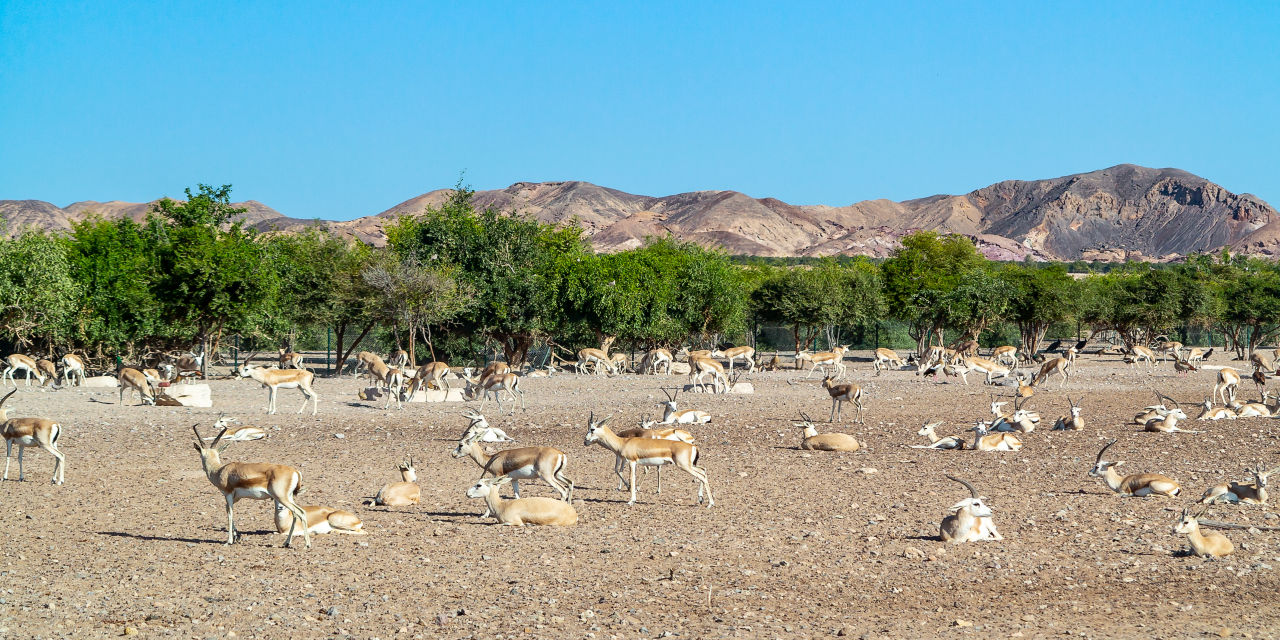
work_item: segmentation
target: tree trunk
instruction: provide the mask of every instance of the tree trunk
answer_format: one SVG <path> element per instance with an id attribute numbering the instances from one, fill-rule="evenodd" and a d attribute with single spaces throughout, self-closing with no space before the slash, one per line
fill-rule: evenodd
<path id="1" fill-rule="evenodd" d="M 434 351 L 433 342 L 430 325 L 428 324 L 421 327 L 421 330 L 424 342 L 428 347 L 432 363 L 438 360 Z"/>
<path id="2" fill-rule="evenodd" d="M 800 369 L 799 355 L 801 350 L 801 340 L 800 325 L 798 324 L 793 325 L 793 332 L 795 348 L 795 359 L 793 365 L 796 370 Z"/>
<path id="3" fill-rule="evenodd" d="M 524 333 L 504 336 L 501 340 L 504 356 L 508 365 L 514 368 L 522 364 L 532 343 L 532 337 Z"/>
<path id="4" fill-rule="evenodd" d="M 409 366 L 414 366 L 416 362 L 416 352 L 415 348 L 416 340 L 416 327 L 411 321 L 407 326 L 408 332 L 408 351 Z M 398 350 L 404 348 L 400 342 L 397 323 L 395 336 Z"/>
<path id="5" fill-rule="evenodd" d="M 358 346 L 364 337 L 370 332 L 374 325 L 371 321 L 363 329 L 359 335 L 352 343 L 345 353 L 341 353 L 340 342 L 339 340 L 339 358 L 336 369 L 337 375 L 340 376 L 345 362 L 351 354 Z"/>

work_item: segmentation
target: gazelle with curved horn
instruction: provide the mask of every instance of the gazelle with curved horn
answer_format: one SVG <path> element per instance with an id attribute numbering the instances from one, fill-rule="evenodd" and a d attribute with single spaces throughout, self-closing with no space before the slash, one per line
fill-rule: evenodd
<path id="1" fill-rule="evenodd" d="M 1123 461 L 1108 462 L 1102 458 L 1105 452 L 1116 443 L 1117 439 L 1113 439 L 1098 452 L 1094 467 L 1087 473 L 1091 477 L 1100 478 L 1109 489 L 1124 496 L 1136 496 L 1140 497 L 1153 496 L 1176 497 L 1181 491 L 1181 487 L 1173 478 L 1157 473 L 1147 473 L 1124 475 L 1119 474 L 1115 467 L 1123 463 Z"/>
<path id="2" fill-rule="evenodd" d="M 806 450 L 831 451 L 842 451 L 849 452 L 856 451 L 863 447 L 858 441 L 851 436 L 841 433 L 833 433 L 819 434 L 811 420 L 805 413 L 801 411 L 800 415 L 802 422 L 792 424 L 802 430 L 802 440 L 799 449 Z"/>
<path id="3" fill-rule="evenodd" d="M 26 386 L 31 386 L 31 380 L 33 376 L 43 385 L 45 380 L 45 376 L 40 370 L 34 359 L 22 354 L 13 354 L 5 358 L 5 367 L 0 377 L 4 381 L 13 382 L 13 386 L 17 386 L 14 374 L 17 371 L 22 370 L 26 371 Z"/>
<path id="4" fill-rule="evenodd" d="M 291 466 L 267 463 L 221 462 L 220 455 L 230 443 L 219 445 L 227 430 L 223 428 L 210 444 L 206 444 L 196 425 L 192 425 L 196 438 L 194 445 L 200 455 L 203 469 L 209 482 L 224 495 L 226 503 L 228 538 L 226 545 L 234 544 L 236 537 L 233 514 L 233 504 L 240 499 L 271 499 L 288 510 L 295 517 L 283 546 L 289 547 L 299 524 L 307 547 L 311 546 L 309 533 L 306 526 L 306 514 L 294 500 L 302 488 L 301 472 Z"/>
<path id="5" fill-rule="evenodd" d="M 574 484 L 564 473 L 568 457 L 560 450 L 550 447 L 525 447 L 505 450 L 491 455 L 486 453 L 479 441 L 479 435 L 474 433 L 459 442 L 452 454 L 454 458 L 470 457 L 482 470 L 481 479 L 487 475 L 512 477 L 515 497 L 520 498 L 519 480 L 541 479 L 560 494 L 562 501 L 572 502 Z M 487 510 L 481 517 L 487 517 L 491 512 Z"/>
<path id="6" fill-rule="evenodd" d="M 1051 430 L 1074 430 L 1078 431 L 1084 428 L 1085 423 L 1081 415 L 1081 410 L 1080 403 L 1084 401 L 1084 396 L 1078 401 L 1072 400 L 1068 395 L 1069 409 L 1069 414 L 1058 418 Z"/>
<path id="7" fill-rule="evenodd" d="M 1158 392 L 1153 390 L 1157 398 L 1157 404 L 1145 407 L 1142 411 L 1134 416 L 1134 423 L 1140 425 L 1145 426 L 1148 421 L 1165 417 L 1169 413 L 1169 409 L 1164 403 L 1164 397 Z"/>
<path id="8" fill-rule="evenodd" d="M 502 429 L 490 425 L 484 415 L 468 411 L 461 414 L 469 420 L 469 425 L 460 438 L 465 439 L 473 435 L 477 437 L 479 442 L 484 443 L 507 442 L 516 442 Z"/>
<path id="9" fill-rule="evenodd" d="M 959 436 L 948 436 L 944 437 L 938 436 L 935 432 L 936 427 L 940 426 L 943 422 L 939 421 L 925 424 L 916 434 L 929 438 L 931 445 L 911 445 L 911 448 L 926 449 L 953 450 L 962 450 L 968 447 L 967 442 Z"/>
<path id="10" fill-rule="evenodd" d="M 705 424 L 711 422 L 711 415 L 705 411 L 691 409 L 681 410 L 677 408 L 678 395 L 680 390 L 676 387 L 674 395 L 665 388 L 660 388 L 667 397 L 667 401 L 657 403 L 658 406 L 663 408 L 663 417 L 660 424 Z"/>
<path id="11" fill-rule="evenodd" d="M 840 417 L 842 407 L 845 402 L 850 402 L 854 405 L 857 415 L 857 422 L 862 423 L 864 408 L 862 402 L 864 394 L 860 385 L 852 383 L 833 384 L 833 376 L 825 376 L 822 382 L 823 387 L 831 397 L 832 407 L 829 422 L 834 422 L 836 418 Z"/>
<path id="12" fill-rule="evenodd" d="M 25 449 L 34 446 L 48 452 L 55 458 L 51 484 L 63 484 L 65 475 L 65 457 L 57 448 L 58 441 L 62 428 L 60 424 L 52 419 L 35 417 L 8 418 L 8 410 L 3 405 L 17 392 L 16 388 L 0 400 L 0 433 L 6 442 L 6 461 L 3 478 L 7 480 L 13 445 L 19 446 L 19 481 L 25 481 L 23 460 Z"/>
<path id="13" fill-rule="evenodd" d="M 699 483 L 697 503 L 702 503 L 705 489 L 707 508 L 715 505 L 706 471 L 697 466 L 699 451 L 696 446 L 684 442 L 643 438 L 620 438 L 605 425 L 611 417 L 606 417 L 597 422 L 592 411 L 589 419 L 588 429 L 584 439 L 584 447 L 596 443 L 609 450 L 629 468 L 629 481 L 618 472 L 619 478 L 628 484 L 631 496 L 628 505 L 634 505 L 636 498 L 636 469 L 638 465 L 657 466 L 672 464 L 694 477 Z M 615 470 L 620 466 L 615 463 Z"/>
<path id="14" fill-rule="evenodd" d="M 226 417 L 225 413 L 221 413 L 213 428 L 222 430 L 226 433 L 222 437 L 222 442 L 251 441 L 262 439 L 267 436 L 265 429 L 257 426 L 249 425 L 245 425 L 233 427 L 228 425 L 239 421 L 233 417 Z M 211 442 L 215 437 L 205 437 L 204 439 Z"/>
<path id="15" fill-rule="evenodd" d="M 993 514 L 971 483 L 947 474 L 948 479 L 963 484 L 970 492 L 970 497 L 960 501 L 949 509 L 949 515 L 944 518 L 940 524 L 940 537 L 942 541 L 954 544 L 979 541 L 996 541 L 1003 540 L 992 519 Z"/>
<path id="16" fill-rule="evenodd" d="M 1214 387 L 1212 398 L 1216 401 L 1221 397 L 1221 401 L 1224 405 L 1235 398 L 1236 393 L 1242 378 L 1236 370 L 1229 367 L 1226 367 L 1218 371 L 1217 381 Z"/>
<path id="17" fill-rule="evenodd" d="M 616 432 L 620 438 L 646 438 L 679 441 L 692 445 L 696 444 L 694 436 L 688 431 L 677 428 L 653 428 L 658 422 L 649 419 L 647 414 L 640 419 L 640 427 Z M 615 457 L 615 474 L 620 474 L 624 463 L 620 457 Z M 656 466 L 658 494 L 660 492 L 661 484 L 662 466 Z M 622 490 L 625 486 L 620 482 L 618 489 Z M 643 469 L 648 472 L 649 466 Z"/>
<path id="18" fill-rule="evenodd" d="M 1201 557 L 1212 558 L 1219 558 L 1231 554 L 1234 550 L 1233 544 L 1222 534 L 1217 532 L 1203 533 L 1200 529 L 1198 519 L 1203 516 L 1207 508 L 1202 508 L 1193 514 L 1187 509 L 1183 509 L 1179 523 L 1174 526 L 1173 532 L 1187 535 L 1193 554 Z"/>
<path id="19" fill-rule="evenodd" d="M 1173 409 L 1166 408 L 1162 416 L 1150 419 L 1144 424 L 1144 431 L 1149 432 L 1174 433 L 1201 433 L 1203 432 L 1182 429 L 1177 426 L 1178 421 L 1188 419 L 1187 415 L 1177 402 L 1168 396 L 1157 392 L 1158 398 L 1173 404 Z"/>
<path id="20" fill-rule="evenodd" d="M 1001 432 L 1032 433 L 1040 419 L 1039 414 L 1022 408 L 1028 398 L 1015 395 L 1013 396 L 1014 408 L 1013 414 L 1007 418 L 1002 416 L 993 423 L 991 430 Z M 1005 403 L 997 403 L 993 400 L 992 405 L 994 413 L 996 405 Z"/>
<path id="21" fill-rule="evenodd" d="M 1253 483 L 1241 482 L 1232 482 L 1213 486 L 1206 490 L 1202 497 L 1198 502 L 1202 504 L 1225 503 L 1240 503 L 1266 505 L 1269 497 L 1266 489 L 1269 476 L 1280 470 L 1280 467 L 1267 470 L 1259 463 L 1249 471 L 1253 477 Z"/>
<path id="22" fill-rule="evenodd" d="M 502 408 L 501 399 L 501 392 L 506 391 L 514 404 L 517 400 L 522 411 L 527 409 L 523 392 L 520 388 L 519 375 L 509 372 L 497 373 L 486 376 L 482 374 L 478 380 L 463 377 L 466 384 L 463 394 L 465 400 L 471 401 L 480 395 L 481 401 L 480 410 L 483 411 L 485 404 L 491 394 L 498 406 L 500 412 Z M 513 404 L 512 413 L 515 409 Z"/>
<path id="23" fill-rule="evenodd" d="M 1214 407 L 1212 401 L 1206 397 L 1201 406 L 1201 413 L 1198 415 L 1197 420 L 1232 420 L 1238 417 L 1235 411 L 1229 407 Z"/>
<path id="24" fill-rule="evenodd" d="M 265 369 L 255 365 L 251 365 L 246 362 L 239 368 L 238 373 L 241 378 L 251 378 L 258 382 L 264 387 L 269 389 L 268 404 L 266 408 L 268 414 L 275 414 L 278 389 L 298 389 L 304 396 L 304 401 L 297 413 L 303 413 L 308 399 L 312 402 L 314 417 L 318 408 L 318 395 L 311 387 L 315 375 L 311 372 L 306 370 L 293 370 Z"/>

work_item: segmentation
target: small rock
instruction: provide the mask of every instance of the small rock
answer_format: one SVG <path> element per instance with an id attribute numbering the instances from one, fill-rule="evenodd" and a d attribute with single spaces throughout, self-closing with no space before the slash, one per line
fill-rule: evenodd
<path id="1" fill-rule="evenodd" d="M 1216 636 L 1224 638 L 1231 636 L 1233 630 L 1227 627 L 1223 627 L 1217 631 Z"/>
<path id="2" fill-rule="evenodd" d="M 338 615 L 340 611 L 336 606 L 331 606 L 325 610 L 326 615 L 333 617 Z"/>
<path id="3" fill-rule="evenodd" d="M 974 623 L 961 619 L 956 619 L 953 623 L 955 627 L 972 627 Z"/>
<path id="4" fill-rule="evenodd" d="M 334 437 L 338 439 L 344 439 L 345 437 L 345 435 L 341 433 L 336 433 L 338 434 L 334 434 Z"/>
<path id="5" fill-rule="evenodd" d="M 865 475 L 870 475 L 878 473 L 877 469 L 869 467 L 862 467 L 856 471 Z"/>
<path id="6" fill-rule="evenodd" d="M 135 636 L 139 634 L 138 630 L 134 627 L 126 626 L 124 630 L 122 635 L 127 636 Z"/>
<path id="7" fill-rule="evenodd" d="M 1035 615 L 1027 614 L 1021 617 L 1021 620 L 1025 622 L 1034 622 L 1036 619 Z"/>

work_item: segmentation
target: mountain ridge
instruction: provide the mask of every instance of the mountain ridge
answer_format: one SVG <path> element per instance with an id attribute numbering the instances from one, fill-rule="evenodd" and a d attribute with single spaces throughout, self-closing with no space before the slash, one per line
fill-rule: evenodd
<path id="1" fill-rule="evenodd" d="M 897 202 L 884 199 L 865 200 L 846 205 L 793 205 L 772 197 L 756 198 L 731 190 L 703 190 L 658 197 L 632 194 L 583 181 L 517 182 L 505 188 L 475 192 L 475 205 L 528 214 L 545 223 L 564 224 L 575 219 L 598 251 L 617 251 L 639 246 L 647 236 L 669 234 L 682 239 L 721 247 L 732 253 L 767 256 L 888 255 L 905 233 L 922 229 L 967 235 L 989 258 L 1053 260 L 1171 260 L 1195 251 L 1231 250 L 1270 256 L 1280 254 L 1280 213 L 1252 194 L 1235 194 L 1206 179 L 1183 170 L 1122 164 L 1094 171 L 1041 180 L 1005 180 L 959 195 L 939 194 Z M 378 213 L 348 221 L 315 221 L 288 217 L 255 200 L 235 204 L 249 209 L 241 219 L 261 231 L 292 232 L 318 223 L 335 232 L 373 244 L 385 244 L 384 226 L 402 215 L 415 215 L 446 200 L 450 189 L 435 189 L 398 203 Z M 141 221 L 153 203 L 82 201 L 61 208 L 39 200 L 0 200 L 0 212 L 11 234 L 24 225 L 63 232 L 92 212 L 111 218 L 126 216 Z"/>

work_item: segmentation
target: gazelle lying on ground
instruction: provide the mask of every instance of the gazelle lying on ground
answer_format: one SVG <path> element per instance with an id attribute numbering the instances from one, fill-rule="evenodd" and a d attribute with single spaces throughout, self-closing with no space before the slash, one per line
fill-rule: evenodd
<path id="1" fill-rule="evenodd" d="M 974 441 L 970 448 L 979 451 L 1019 451 L 1023 445 L 1019 439 L 1011 433 L 1005 432 L 990 433 L 989 428 L 990 422 L 978 421 L 976 425 L 972 430 L 975 432 Z"/>
<path id="2" fill-rule="evenodd" d="M 469 425 L 460 438 L 465 439 L 475 436 L 480 443 L 508 442 L 516 442 L 501 428 L 491 426 L 483 415 L 468 411 L 468 412 L 461 414 L 469 420 Z"/>
<path id="3" fill-rule="evenodd" d="M 239 421 L 233 417 L 227 417 L 222 413 L 214 425 L 214 429 L 222 429 L 222 442 L 251 441 L 265 438 L 267 434 L 263 428 L 251 425 L 233 427 L 229 425 Z M 214 437 L 205 437 L 204 440 L 211 441 L 215 439 Z"/>
<path id="4" fill-rule="evenodd" d="M 521 498 L 519 480 L 539 478 L 559 493 L 563 501 L 571 503 L 574 484 L 564 473 L 568 458 L 562 451 L 549 447 L 525 447 L 501 451 L 491 455 L 486 453 L 478 440 L 478 436 L 474 434 L 460 441 L 452 454 L 454 458 L 470 457 L 482 470 L 481 479 L 487 475 L 508 476 L 513 480 L 513 488 L 516 498 Z M 487 517 L 491 512 L 487 510 L 481 517 Z"/>
<path id="5" fill-rule="evenodd" d="M 802 422 L 792 424 L 802 429 L 802 440 L 800 446 L 802 450 L 838 451 L 850 452 L 859 450 L 863 446 L 851 436 L 841 433 L 834 433 L 818 434 L 816 428 L 808 416 L 802 412 L 800 415 Z"/>
<path id="6" fill-rule="evenodd" d="M 1201 405 L 1201 413 L 1198 415 L 1197 420 L 1221 420 L 1225 419 L 1232 420 L 1237 418 L 1236 413 L 1231 409 L 1227 407 L 1214 407 L 1212 401 L 1207 397 Z"/>
<path id="7" fill-rule="evenodd" d="M 1027 401 L 1025 397 L 1014 396 L 1013 400 L 1015 409 L 1012 416 L 1006 417 L 1002 414 L 992 423 L 991 431 L 1004 432 L 1032 433 L 1040 419 L 1040 414 L 1023 409 L 1023 403 Z M 995 414 L 998 405 L 1007 404 L 1003 402 L 998 403 L 993 400 L 992 405 L 992 410 Z"/>
<path id="8" fill-rule="evenodd" d="M 383 486 L 368 504 L 372 505 L 396 507 L 419 504 L 421 491 L 416 482 L 417 478 L 412 457 L 408 458 L 397 467 L 402 476 L 402 481 L 387 484 Z"/>
<path id="9" fill-rule="evenodd" d="M 526 524 L 558 526 L 571 526 L 577 523 L 577 513 L 570 503 L 544 497 L 519 498 L 512 500 L 503 500 L 499 494 L 499 487 L 508 482 L 514 482 L 509 475 L 495 478 L 483 478 L 467 490 L 467 496 L 473 498 L 483 498 L 486 503 L 486 516 L 491 512 L 502 526 L 522 526 Z"/>
<path id="10" fill-rule="evenodd" d="M 946 478 L 962 484 L 969 489 L 971 496 L 953 505 L 949 510 L 950 515 L 946 516 L 939 525 L 941 541 L 954 544 L 977 541 L 998 541 L 1003 539 L 996 528 L 992 519 L 993 514 L 971 483 L 949 475 Z"/>
<path id="11" fill-rule="evenodd" d="M 667 397 L 667 401 L 657 403 L 658 406 L 663 408 L 662 424 L 705 424 L 711 422 L 711 416 L 708 412 L 694 409 L 678 410 L 677 403 L 679 388 L 675 389 L 674 395 L 665 388 L 660 388 Z"/>
<path id="12" fill-rule="evenodd" d="M 223 494 L 226 503 L 228 538 L 226 545 L 234 544 L 236 537 L 233 515 L 233 504 L 240 499 L 271 499 L 288 510 L 295 518 L 289 530 L 284 546 L 289 547 L 296 530 L 300 528 L 307 547 L 310 548 L 310 535 L 305 526 L 306 516 L 295 500 L 302 487 L 301 473 L 293 466 L 265 463 L 221 462 L 220 455 L 230 443 L 220 445 L 225 429 L 209 444 L 205 443 L 197 428 L 193 425 L 196 438 L 194 445 L 201 457 L 202 467 L 210 483 Z"/>
<path id="13" fill-rule="evenodd" d="M 1118 441 L 1114 438 L 1098 452 L 1094 467 L 1087 473 L 1091 477 L 1100 478 L 1109 489 L 1122 495 L 1142 497 L 1153 496 L 1176 497 L 1181 491 L 1180 485 L 1170 477 L 1155 473 L 1133 474 L 1122 476 L 1113 468 L 1123 463 L 1123 461 L 1110 462 L 1103 459 L 1104 453 Z"/>
<path id="14" fill-rule="evenodd" d="M 0 433 L 6 442 L 6 463 L 2 480 L 7 480 L 12 453 L 12 449 L 15 444 L 19 447 L 19 481 L 25 481 L 23 460 L 25 449 L 34 446 L 50 453 L 55 460 L 51 484 L 63 484 L 65 477 L 65 457 L 56 447 L 63 427 L 57 422 L 47 418 L 30 417 L 20 418 L 9 418 L 4 405 L 17 391 L 15 384 L 15 389 L 0 399 Z"/>
<path id="15" fill-rule="evenodd" d="M 1190 543 L 1192 553 L 1198 556 L 1212 559 L 1227 556 L 1233 552 L 1234 548 L 1230 540 L 1220 533 L 1212 532 L 1206 534 L 1201 532 L 1198 520 L 1206 512 L 1204 507 L 1197 512 L 1193 514 L 1187 509 L 1183 509 L 1180 521 L 1173 529 L 1174 533 L 1187 535 Z"/>
<path id="16" fill-rule="evenodd" d="M 1052 430 L 1074 430 L 1078 431 L 1083 429 L 1085 424 L 1081 415 L 1081 408 L 1079 403 L 1083 402 L 1084 396 L 1078 401 L 1072 400 L 1068 395 L 1069 409 L 1069 414 L 1060 417 L 1056 420 Z"/>
<path id="17" fill-rule="evenodd" d="M 1269 496 L 1266 487 L 1269 476 L 1280 470 L 1280 466 L 1266 471 L 1260 463 L 1248 472 L 1253 476 L 1253 483 L 1241 482 L 1232 482 L 1213 486 L 1206 490 L 1202 497 L 1198 502 L 1202 504 L 1225 503 L 1240 503 L 1266 505 Z"/>
<path id="18" fill-rule="evenodd" d="M 354 535 L 367 535 L 368 532 L 363 529 L 364 523 L 352 512 L 323 506 L 301 506 L 306 516 L 306 531 L 314 535 L 330 533 L 338 533 Z M 280 504 L 276 504 L 275 513 L 275 525 L 279 534 L 284 534 L 293 526 L 294 516 L 286 507 Z"/>
<path id="19" fill-rule="evenodd" d="M 967 442 L 959 436 L 952 436 L 940 437 L 934 431 L 942 422 L 926 423 L 917 433 L 928 438 L 932 444 L 928 445 L 911 445 L 911 448 L 930 449 L 961 450 L 968 448 Z"/>
<path id="20" fill-rule="evenodd" d="M 634 505 L 636 498 L 636 469 L 637 465 L 650 466 L 673 464 L 699 481 L 697 503 L 702 503 L 704 490 L 708 509 L 715 504 L 706 471 L 696 465 L 699 457 L 698 447 L 684 442 L 638 438 L 620 438 L 604 425 L 611 417 L 606 417 L 598 422 L 594 420 L 593 411 L 589 418 L 587 431 L 584 441 L 584 447 L 596 443 L 614 453 L 630 470 L 629 480 L 625 481 L 629 485 L 631 495 L 628 505 Z M 620 470 L 618 476 L 623 479 Z M 620 467 L 615 463 L 615 469 Z"/>
<path id="21" fill-rule="evenodd" d="M 1160 417 L 1148 419 L 1144 425 L 1144 431 L 1149 432 L 1174 433 L 1201 433 L 1203 432 L 1182 429 L 1177 426 L 1177 421 L 1189 419 L 1187 415 L 1176 401 L 1162 394 L 1158 394 L 1161 399 L 1170 402 L 1175 406 L 1171 409 L 1165 408 L 1162 412 L 1157 408 L 1153 409 L 1158 413 L 1163 413 Z"/>

